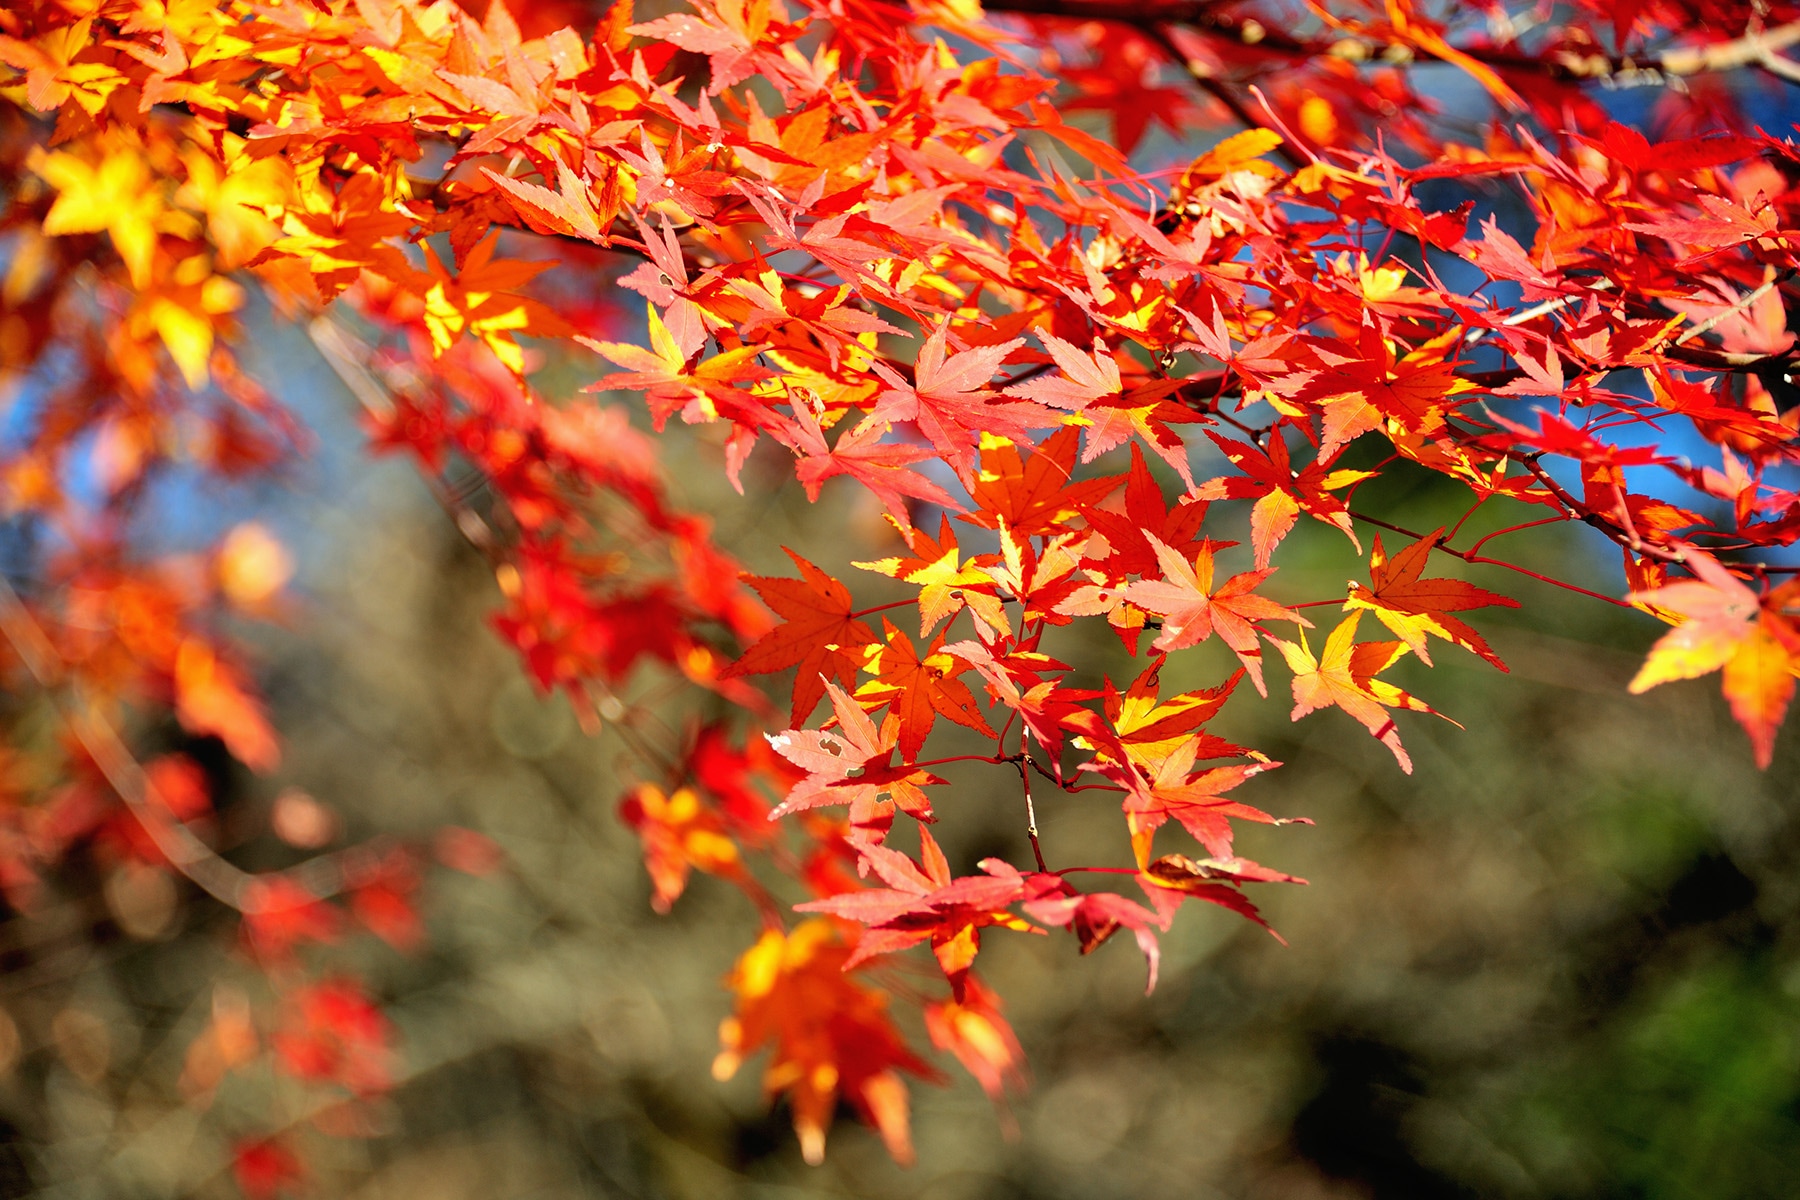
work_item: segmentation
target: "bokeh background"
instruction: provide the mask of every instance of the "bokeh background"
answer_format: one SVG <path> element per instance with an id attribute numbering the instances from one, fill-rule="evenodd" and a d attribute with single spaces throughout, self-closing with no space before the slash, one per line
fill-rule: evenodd
<path id="1" fill-rule="evenodd" d="M 641 769 L 615 733 L 583 734 L 562 702 L 537 696 L 485 621 L 498 599 L 492 576 L 406 462 L 366 459 L 354 401 L 303 332 L 264 312 L 252 325 L 260 366 L 316 433 L 316 455 L 274 483 L 218 495 L 174 487 L 146 519 L 147 535 L 167 538 L 254 516 L 278 532 L 301 564 L 283 626 L 250 630 L 287 753 L 277 776 L 253 778 L 173 728 L 144 731 L 145 749 L 185 749 L 210 769 L 224 846 L 245 866 L 279 866 L 300 856 L 268 833 L 272 802 L 285 791 L 313 798 L 347 842 L 466 826 L 496 840 L 507 865 L 480 879 L 438 870 L 425 881 L 423 948 L 407 956 L 368 936 L 316 952 L 366 979 L 397 1027 L 397 1087 L 350 1138 L 315 1135 L 307 1098 L 263 1068 L 234 1072 L 204 1103 L 181 1084 L 191 1045 L 224 995 L 266 1005 L 267 986 L 239 954 L 236 917 L 199 897 L 119 874 L 67 872 L 38 909 L 0 922 L 0 1197 L 232 1197 L 231 1143 L 287 1123 L 308 1159 L 307 1195 L 375 1200 L 858 1197 L 937 1200 L 1613 1198 L 1720 1200 L 1800 1193 L 1800 761 L 1791 729 L 1761 774 L 1709 679 L 1630 698 L 1624 688 L 1660 627 L 1648 618 L 1489 568 L 1466 576 L 1524 603 L 1476 615 L 1511 674 L 1437 645 L 1435 671 L 1405 663 L 1398 680 L 1462 725 L 1402 715 L 1414 775 L 1337 712 L 1290 723 L 1279 664 L 1267 703 L 1244 690 L 1213 727 L 1287 764 L 1245 786 L 1247 801 L 1315 824 L 1243 831 L 1242 853 L 1311 881 L 1257 896 L 1287 946 L 1223 911 L 1185 911 L 1165 941 L 1161 986 L 1145 997 L 1143 963 L 1126 938 L 1080 958 L 1069 939 L 990 934 L 981 959 L 1029 1054 L 1033 1087 L 1002 1115 L 967 1077 L 913 1089 L 917 1165 L 903 1170 L 845 1112 L 821 1168 L 802 1164 L 784 1111 L 764 1103 L 755 1062 L 723 1085 L 708 1072 L 729 998 L 719 983 L 758 925 L 734 889 L 700 877 L 666 918 L 653 915 L 635 839 L 613 810 Z M 706 432 L 674 430 L 664 445 L 677 498 L 718 515 L 718 539 L 756 572 L 787 574 L 786 544 L 849 579 L 872 602 L 900 595 L 844 564 L 889 553 L 891 533 L 842 480 L 808 506 L 774 455 L 751 460 L 745 501 L 730 494 Z M 992 852 L 1024 861 L 1023 817 L 995 798 L 995 771 L 957 773 L 940 806 L 944 842 L 959 873 Z M 1613 594 L 1623 591 L 1612 547 L 1584 531 L 1551 527 L 1494 544 L 1542 571 Z M 1288 600 L 1338 594 L 1357 564 L 1341 534 L 1308 523 L 1285 544 L 1271 594 Z M 1046 802 L 1039 816 L 1051 858 L 1127 853 L 1118 812 L 1104 795 Z M 1456 520 L 1459 496 L 1402 470 L 1359 497 L 1359 506 L 1421 531 Z M 1229 673 L 1216 645 L 1176 655 L 1163 675 L 1171 690 L 1214 683 Z M 1120 679 L 1137 671 L 1105 638 L 1051 649 Z M 544 392 L 563 396 L 595 376 L 593 364 L 549 364 Z M 926 986 L 934 970 L 921 951 L 883 976 L 898 987 Z M 704 702 L 675 696 L 650 718 L 679 724 Z M 1496 529 L 1509 514 L 1483 512 L 1470 530 Z M 1144 153 L 1179 157 L 1157 134 Z"/>

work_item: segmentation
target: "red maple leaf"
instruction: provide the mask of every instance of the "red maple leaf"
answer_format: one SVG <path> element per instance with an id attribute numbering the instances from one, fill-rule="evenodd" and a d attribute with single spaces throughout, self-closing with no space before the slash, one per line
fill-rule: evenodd
<path id="1" fill-rule="evenodd" d="M 987 875 L 953 878 L 943 853 L 927 829 L 920 828 L 921 854 L 918 862 L 886 846 L 868 847 L 864 858 L 889 888 L 859 890 L 795 906 L 797 911 L 824 912 L 863 923 L 867 928 L 857 940 L 855 952 L 845 964 L 846 971 L 874 956 L 889 953 L 929 940 L 957 1000 L 964 999 L 964 981 L 979 949 L 981 928 L 997 925 L 1017 930 L 1038 932 L 1008 908 L 1026 895 L 1022 875 L 1001 860 L 987 859 L 979 864 Z"/>
<path id="2" fill-rule="evenodd" d="M 1269 434 L 1269 450 L 1220 436 L 1209 429 L 1207 435 L 1233 464 L 1250 478 L 1231 477 L 1209 480 L 1191 493 L 1198 499 L 1257 499 L 1251 514 L 1252 543 L 1257 569 L 1266 568 L 1277 544 L 1291 530 L 1301 510 L 1341 530 L 1361 553 L 1346 505 L 1330 492 L 1372 476 L 1371 472 L 1344 470 L 1330 473 L 1318 459 L 1294 475 L 1282 430 L 1278 424 Z"/>
<path id="3" fill-rule="evenodd" d="M 839 731 L 791 729 L 768 737 L 772 749 L 808 774 L 791 788 L 783 803 L 770 813 L 771 819 L 826 805 L 850 805 L 852 823 L 883 833 L 895 806 L 922 820 L 933 819 L 923 787 L 944 782 L 921 768 L 892 765 L 892 754 L 899 742 L 900 718 L 890 714 L 878 730 L 871 718 L 853 698 L 834 684 L 826 683 Z"/>
<path id="4" fill-rule="evenodd" d="M 956 677 L 970 668 L 969 664 L 942 650 L 942 633 L 921 657 L 908 637 L 883 619 L 887 643 L 872 654 L 868 666 L 878 677 L 858 689 L 857 698 L 872 709 L 884 705 L 900 722 L 898 745 L 904 762 L 915 760 L 939 714 L 989 737 L 995 736 L 966 684 Z"/>
<path id="5" fill-rule="evenodd" d="M 1004 359 L 1023 344 L 1023 339 L 972 347 L 954 354 L 947 354 L 948 322 L 939 325 L 920 348 L 910 383 L 877 359 L 871 368 L 889 384 L 868 420 L 875 422 L 910 422 L 935 449 L 938 456 L 953 467 L 966 486 L 973 487 L 975 453 L 982 434 L 1027 440 L 1030 429 L 1056 425 L 1060 420 L 1038 406 L 1010 400 L 988 387 Z"/>
<path id="6" fill-rule="evenodd" d="M 722 677 L 769 673 L 796 666 L 791 723 L 798 727 L 824 696 L 825 681 L 832 678 L 850 688 L 866 658 L 865 648 L 877 642 L 876 636 L 866 623 L 852 616 L 852 602 L 847 587 L 789 549 L 787 552 L 803 576 L 797 580 L 751 576 L 744 579 L 786 621 L 748 647 L 742 656 L 722 673 Z"/>

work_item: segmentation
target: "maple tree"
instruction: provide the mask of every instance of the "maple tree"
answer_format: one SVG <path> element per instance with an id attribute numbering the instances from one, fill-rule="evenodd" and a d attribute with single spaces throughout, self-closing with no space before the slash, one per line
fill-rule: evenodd
<path id="1" fill-rule="evenodd" d="M 1235 854 L 1233 822 L 1276 824 L 1252 782 L 1280 765 L 1207 729 L 1245 677 L 1266 698 L 1285 664 L 1296 718 L 1337 707 L 1412 769 L 1396 713 L 1435 710 L 1381 674 L 1450 644 L 1505 670 L 1468 613 L 1519 601 L 1456 577 L 1454 563 L 1489 565 L 1667 621 L 1631 690 L 1713 673 L 1766 767 L 1800 672 L 1797 614 L 1794 339 L 1787 311 L 1800 289 L 1800 150 L 1748 118 L 1740 77 L 1799 78 L 1800 4 L 1572 3 L 1554 27 L 1505 6 L 1252 2 L 693 0 L 665 11 L 345 0 L 29 0 L 0 12 L 0 171 L 5 200 L 0 356 L 13 400 L 0 482 L 11 518 L 41 533 L 31 572 L 0 585 L 9 687 L 54 709 L 61 734 L 11 751 L 55 783 L 9 803 L 0 884 L 24 908 L 39 874 L 78 849 L 177 873 L 243 914 L 246 951 L 284 984 L 279 1013 L 220 1008 L 186 1065 L 197 1094 L 261 1055 L 350 1110 L 388 1085 L 389 1022 L 352 978 L 306 975 L 301 949 L 359 926 L 404 950 L 420 938 L 415 899 L 427 861 L 483 872 L 498 852 L 466 830 L 425 845 L 351 847 L 270 875 L 246 873 L 206 843 L 204 778 L 179 754 L 139 761 L 128 731 L 158 711 L 264 773 L 282 757 L 235 624 L 278 616 L 291 558 L 260 525 L 240 523 L 206 553 L 161 554 L 139 525 L 160 478 L 268 474 L 308 450 L 307 429 L 239 357 L 252 299 L 299 323 L 362 406 L 372 451 L 411 454 L 458 527 L 490 560 L 501 601 L 492 621 L 538 686 L 633 741 L 644 761 L 619 810 L 641 839 L 658 910 L 675 904 L 695 870 L 742 888 L 765 927 L 735 967 L 717 1074 L 767 1048 L 766 1087 L 787 1097 L 805 1157 L 817 1162 L 839 1096 L 908 1157 L 907 1075 L 938 1078 L 893 1022 L 895 999 L 918 1000 L 928 1034 L 1000 1101 L 1023 1080 L 1020 1048 L 977 968 L 983 931 L 1071 932 L 1083 953 L 1129 929 L 1157 976 L 1158 938 L 1191 900 L 1261 920 L 1247 885 L 1298 880 Z M 628 403 L 545 391 L 548 360 L 583 370 L 594 392 L 636 394 L 656 432 L 674 419 L 717 431 L 719 469 L 742 492 L 748 463 L 780 460 L 811 501 L 861 488 L 895 530 L 891 556 L 750 577 L 670 488 Z M 1571 521 L 1613 543 L 1623 580 L 1612 596 L 1486 550 L 1500 537 Z M 937 806 L 1011 804 L 1032 860 L 985 859 L 961 876 L 929 830 Z M 1125 821 L 1117 857 L 1075 863 L 1039 837 L 1036 809 L 1088 790 L 1116 797 Z M 1356 500 L 1367 484 L 1412 473 L 1461 489 L 1467 509 L 1450 529 L 1410 530 Z M 1284 584 L 1281 549 L 1305 515 L 1361 564 L 1345 590 L 1302 596 Z M 304 1163 L 277 1137 L 245 1140 L 236 1175 L 250 1195 L 274 1195 L 305 1177 Z M 1165 695 L 1162 664 L 1217 638 L 1239 665 L 1210 688 Z M 710 718 L 673 731 L 634 719 L 669 679 L 711 695 Z M 1479 126 L 1437 110 L 1414 68 L 1454 67 L 1486 97 Z M 945 982 L 925 999 L 881 986 L 885 956 L 929 943 Z M 1071 657 L 1101 621 L 1142 666 L 1124 684 Z M 1610 118 L 1599 85 L 1660 88 L 1650 134 Z M 1005 787 L 963 797 L 935 769 L 983 763 Z M 1522 197 L 1523 223 L 1482 209 L 1497 193 Z M 874 575 L 903 599 L 858 605 Z"/>

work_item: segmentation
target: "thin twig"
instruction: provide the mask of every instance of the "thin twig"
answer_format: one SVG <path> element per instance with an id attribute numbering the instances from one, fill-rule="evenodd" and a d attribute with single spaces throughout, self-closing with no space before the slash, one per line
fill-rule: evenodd
<path id="1" fill-rule="evenodd" d="M 1041 849 L 1033 799 L 1029 781 L 1030 775 L 1025 761 L 1028 757 L 1023 750 L 1013 762 L 1019 772 L 1022 784 L 1027 816 L 1027 834 L 1039 872 L 1048 871 Z"/>
<path id="2" fill-rule="evenodd" d="M 1674 345 L 1681 346 L 1692 340 L 1709 332 L 1723 321 L 1749 308 L 1779 284 L 1783 278 L 1783 274 L 1771 273 L 1762 285 L 1741 297 L 1729 307 L 1720 311 L 1687 331 L 1675 341 Z"/>

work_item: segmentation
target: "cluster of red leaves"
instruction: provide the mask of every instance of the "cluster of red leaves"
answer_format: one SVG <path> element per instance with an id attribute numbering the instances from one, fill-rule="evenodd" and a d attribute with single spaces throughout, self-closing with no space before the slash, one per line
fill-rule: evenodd
<path id="1" fill-rule="evenodd" d="M 742 887 L 768 924 L 736 969 L 719 1073 L 768 1045 L 767 1087 L 788 1097 L 806 1157 L 816 1161 L 840 1095 L 907 1156 L 905 1073 L 933 1077 L 893 1025 L 875 973 L 885 955 L 929 942 L 950 989 L 925 1009 L 928 1032 L 998 1099 L 1022 1079 L 1017 1043 L 974 968 L 983 929 L 1070 930 L 1085 953 L 1127 928 L 1156 970 L 1158 935 L 1190 899 L 1261 920 L 1244 887 L 1293 878 L 1235 855 L 1233 822 L 1284 823 L 1236 795 L 1278 764 L 1207 729 L 1244 677 L 1266 697 L 1266 642 L 1289 670 L 1295 717 L 1338 707 L 1412 769 L 1394 712 L 1433 710 L 1382 675 L 1444 640 L 1505 669 L 1463 614 L 1514 600 L 1430 569 L 1435 555 L 1559 582 L 1481 549 L 1530 525 L 1579 520 L 1620 547 L 1630 602 L 1670 622 L 1633 689 L 1722 669 L 1726 696 L 1766 765 L 1800 670 L 1795 591 L 1775 553 L 1800 537 L 1800 499 L 1777 484 L 1795 462 L 1790 301 L 1800 295 L 1800 151 L 1775 137 L 1681 127 L 1659 142 L 1608 120 L 1594 83 L 1788 69 L 1796 5 L 1576 4 L 1555 28 L 1482 7 L 1334 0 L 1288 30 L 1273 6 L 1002 0 L 989 4 L 707 0 L 642 21 L 615 2 L 589 33 L 546 17 L 524 30 L 502 2 L 477 19 L 447 0 L 313 0 L 312 4 L 29 0 L 0 12 L 7 273 L 0 289 L 0 367 L 32 396 L 0 466 L 7 510 L 56 536 L 39 585 L 5 624 L 22 666 L 97 708 L 160 704 L 258 770 L 275 767 L 279 745 L 218 618 L 267 608 L 283 574 L 255 538 L 206 560 L 133 561 L 128 521 L 159 474 L 263 470 L 304 449 L 303 431 L 238 365 L 235 317 L 249 285 L 298 318 L 365 409 L 375 447 L 414 454 L 460 529 L 491 558 L 503 603 L 494 621 L 538 683 L 630 738 L 639 681 L 657 673 L 709 689 L 732 715 L 653 749 L 673 769 L 628 791 L 620 812 L 642 839 L 659 910 L 674 904 L 696 869 Z M 582 355 L 596 390 L 641 393 L 651 422 L 716 426 L 734 485 L 755 449 L 786 456 L 809 499 L 843 476 L 883 505 L 901 544 L 861 567 L 899 600 L 860 609 L 838 563 L 743 581 L 702 518 L 679 510 L 622 405 L 539 393 L 540 344 Z M 379 1086 L 386 1025 L 347 983 L 294 991 L 275 1052 L 292 1075 L 366 1094 Z M 1016 774 L 1034 869 L 988 858 L 961 876 L 927 830 L 951 760 Z M 120 782 L 77 736 L 54 801 L 10 808 L 0 868 L 9 889 L 107 819 Z M 1117 859 L 1050 868 L 1036 807 L 1085 789 L 1117 795 L 1126 830 Z M 342 910 L 288 880 L 258 882 L 246 905 L 249 942 L 271 961 L 336 935 Z M 1470 512 L 1450 531 L 1410 532 L 1353 506 L 1370 480 L 1424 470 L 1466 489 Z M 1303 515 L 1333 530 L 1366 565 L 1338 596 L 1287 595 L 1275 559 Z M 417 940 L 411 860 L 363 859 L 348 910 L 396 944 Z M 1412 85 L 1415 62 L 1450 63 L 1485 89 L 1503 120 L 1454 139 Z M 1065 626 L 1102 619 L 1144 667 L 1125 685 L 1055 656 Z M 1217 637 L 1240 667 L 1214 687 L 1165 694 L 1160 668 Z M 287 1149 L 259 1141 L 238 1159 L 245 1190 L 270 1195 L 298 1176 Z M 1428 198 L 1500 184 L 1526 198 L 1529 229 Z M 1142 160 L 1217 117 L 1248 126 L 1182 165 Z M 1464 525 L 1485 504 L 1527 515 L 1457 549 Z M 621 335 L 612 277 L 644 302 L 645 338 Z M 148 789 L 182 823 L 203 815 L 171 776 Z M 1135 895 L 1075 888 L 1081 873 L 1130 875 Z M 792 671 L 783 706 L 752 681 Z M 1310 640 L 1304 606 L 1342 606 Z M 1365 552 L 1359 524 L 1407 539 Z M 1397 640 L 1358 640 L 1370 612 Z M 1100 113 L 1111 142 L 1064 116 Z M 1748 124 L 1724 101 L 1707 110 L 1734 130 Z"/>

